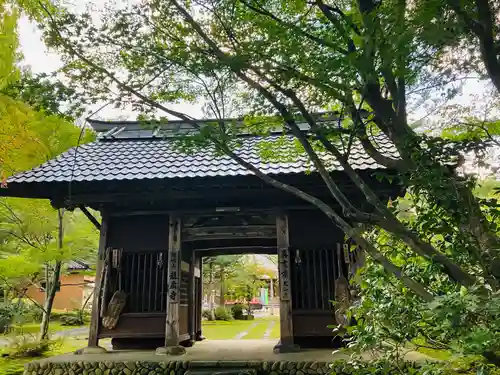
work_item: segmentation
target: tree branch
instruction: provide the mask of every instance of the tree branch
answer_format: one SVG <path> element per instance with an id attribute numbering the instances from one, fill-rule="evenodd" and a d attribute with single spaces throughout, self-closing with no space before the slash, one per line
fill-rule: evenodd
<path id="1" fill-rule="evenodd" d="M 404 275 L 401 269 L 394 264 L 363 237 L 359 229 L 352 228 L 349 224 L 328 205 L 319 199 L 304 192 L 290 185 L 285 184 L 265 174 L 257 168 L 240 157 L 218 139 L 211 139 L 215 146 L 238 163 L 253 173 L 265 182 L 272 186 L 293 194 L 312 204 L 317 207 L 322 211 L 340 228 L 350 237 L 351 237 L 373 257 L 377 262 L 381 263 L 386 270 L 397 277 L 409 288 L 426 301 L 430 301 L 434 298 L 425 288 L 423 285 Z M 137 97 L 149 105 L 183 120 L 189 123 L 199 130 L 201 128 L 195 119 L 180 112 L 172 110 L 150 99 L 133 88 L 117 79 L 113 73 L 95 63 L 73 48 L 62 36 L 50 12 L 41 4 L 42 7 L 49 17 L 52 27 L 57 34 L 63 46 L 87 64 L 108 77 L 121 88 Z M 230 57 L 226 56 L 204 32 L 187 11 L 174 0 L 171 0 L 172 4 L 177 8 L 184 18 L 205 41 L 220 60 L 227 63 L 229 66 L 241 79 L 250 84 L 251 80 L 241 72 L 241 68 L 235 69 Z"/>
<path id="2" fill-rule="evenodd" d="M 41 305 L 35 300 L 26 294 L 27 290 L 23 291 L 25 292 L 20 292 L 18 288 L 15 286 L 11 285 L 5 277 L 0 275 L 0 277 L 6 285 L 10 288 L 14 290 L 20 295 L 22 296 L 21 298 L 25 297 L 27 298 L 41 310 L 43 311 L 41 312 L 45 312 L 45 310 L 42 305 Z"/>
<path id="3" fill-rule="evenodd" d="M 278 23 L 279 25 L 292 30 L 318 44 L 322 46 L 330 48 L 345 55 L 348 55 L 348 51 L 339 47 L 338 44 L 335 44 L 307 32 L 297 26 L 284 21 L 275 15 L 264 9 L 256 7 L 244 0 L 238 0 L 242 3 L 247 7 L 253 11 L 257 13 L 270 18 Z"/>
<path id="4" fill-rule="evenodd" d="M 479 40 L 481 56 L 487 71 L 496 89 L 500 92 L 500 64 L 499 55 L 496 42 L 495 43 L 494 18 L 493 13 L 488 0 L 475 0 L 477 12 L 478 22 L 463 9 L 459 0 L 447 0 L 447 3 L 462 20 L 469 29 Z"/>
<path id="5" fill-rule="evenodd" d="M 438 251 L 431 245 L 421 240 L 419 236 L 408 230 L 380 200 L 372 190 L 362 179 L 359 175 L 350 165 L 337 148 L 327 139 L 319 134 L 319 139 L 327 150 L 332 153 L 337 160 L 341 165 L 344 171 L 361 191 L 365 196 L 367 200 L 382 216 L 371 215 L 372 222 L 378 225 L 392 233 L 400 236 L 403 241 L 414 251 L 419 255 L 436 262 L 442 266 L 446 274 L 454 281 L 468 287 L 472 286 L 477 280 L 466 272 L 445 255 Z M 315 121 L 295 93 L 289 90 L 285 92 L 287 95 L 299 109 L 313 131 L 319 130 Z"/>

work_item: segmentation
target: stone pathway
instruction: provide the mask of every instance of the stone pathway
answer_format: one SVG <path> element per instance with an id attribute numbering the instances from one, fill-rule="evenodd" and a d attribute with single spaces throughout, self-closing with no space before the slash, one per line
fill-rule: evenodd
<path id="1" fill-rule="evenodd" d="M 53 334 L 52 333 L 52 337 L 57 337 L 76 336 L 80 336 L 84 335 L 88 333 L 89 329 L 88 327 L 80 327 L 78 328 L 70 329 L 57 332 Z"/>
<path id="2" fill-rule="evenodd" d="M 278 321 L 279 320 L 257 320 L 254 322 L 243 331 L 237 334 L 232 340 L 237 340 L 246 339 L 246 337 L 251 331 L 257 327 L 259 332 L 265 327 L 265 331 L 263 332 L 261 337 L 257 337 L 258 335 L 254 331 L 252 339 L 270 339 L 273 329 Z"/>
<path id="3" fill-rule="evenodd" d="M 243 339 L 244 337 L 244 336 L 248 335 L 249 331 L 258 325 L 261 322 L 254 322 L 248 327 L 246 331 L 241 332 L 233 338 L 236 340 Z"/>
<path id="4" fill-rule="evenodd" d="M 270 322 L 265 333 L 264 334 L 263 338 L 265 339 L 269 339 L 270 336 L 273 328 L 276 322 L 274 320 Z"/>

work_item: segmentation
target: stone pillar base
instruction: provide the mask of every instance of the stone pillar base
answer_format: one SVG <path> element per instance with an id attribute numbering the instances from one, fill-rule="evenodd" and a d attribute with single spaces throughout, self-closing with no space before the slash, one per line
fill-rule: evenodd
<path id="1" fill-rule="evenodd" d="M 75 354 L 101 354 L 109 352 L 104 348 L 99 346 L 95 346 L 97 347 L 86 347 L 78 350 L 73 353 Z"/>
<path id="2" fill-rule="evenodd" d="M 159 355 L 172 355 L 179 356 L 183 355 L 187 353 L 186 349 L 182 346 L 177 345 L 177 346 L 160 347 L 156 349 L 156 354 Z"/>
<path id="3" fill-rule="evenodd" d="M 273 352 L 276 354 L 280 354 L 297 352 L 300 351 L 300 346 L 299 346 L 295 344 L 283 344 L 280 342 L 273 348 Z"/>
<path id="4" fill-rule="evenodd" d="M 195 336 L 195 340 L 198 341 L 202 341 L 206 339 L 206 337 L 204 337 L 201 331 L 198 331 Z"/>

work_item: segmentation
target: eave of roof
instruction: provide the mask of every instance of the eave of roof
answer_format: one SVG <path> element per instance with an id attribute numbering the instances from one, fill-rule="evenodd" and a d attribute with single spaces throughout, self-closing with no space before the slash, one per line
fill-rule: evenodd
<path id="1" fill-rule="evenodd" d="M 242 176 L 253 174 L 228 156 L 216 156 L 211 150 L 200 150 L 193 154 L 188 155 L 176 150 L 171 141 L 167 139 L 122 139 L 110 141 L 98 141 L 72 149 L 56 158 L 33 169 L 10 177 L 8 183 L 32 183 L 118 181 L 129 180 L 178 179 L 200 177 Z M 276 175 L 305 173 L 315 171 L 306 155 L 300 155 L 292 161 L 263 161 L 258 152 L 262 142 L 276 142 L 276 152 L 288 152 L 282 149 L 278 135 L 264 138 L 255 137 L 244 139 L 240 148 L 236 149 L 237 154 L 267 174 Z M 384 168 L 367 155 L 359 144 L 354 144 L 350 153 L 349 161 L 354 168 L 360 170 L 375 170 Z M 329 155 L 323 155 L 323 160 L 330 172 L 343 170 L 338 162 Z M 398 157 L 396 149 L 387 140 L 378 140 L 386 156 Z"/>
<path id="2" fill-rule="evenodd" d="M 0 196 L 38 197 L 51 198 L 51 194 L 67 190 L 69 185 L 92 186 L 93 191 L 100 191 L 102 184 L 122 184 L 127 181 L 131 183 L 171 183 L 189 180 L 203 181 L 248 176 L 254 175 L 228 156 L 217 156 L 211 149 L 200 149 L 191 154 L 182 153 L 175 145 L 169 134 L 192 131 L 192 126 L 181 121 L 154 124 L 155 128 L 169 131 L 160 137 L 158 131 L 144 128 L 143 123 L 135 121 L 105 121 L 89 120 L 98 135 L 97 141 L 74 148 L 37 167 L 10 177 L 7 181 L 7 188 L 0 190 Z M 295 139 L 290 135 L 284 136 L 281 129 L 279 134 L 275 134 L 265 137 L 246 135 L 241 137 L 240 146 L 234 150 L 240 157 L 257 167 L 266 174 L 276 176 L 308 174 L 315 171 L 307 155 L 294 155 L 289 161 L 277 160 L 264 160 L 261 156 L 261 148 L 264 143 L 274 142 L 273 146 L 274 154 L 285 155 L 295 148 Z M 368 156 L 359 142 L 355 141 L 349 153 L 349 162 L 353 168 L 362 171 L 371 171 L 385 168 Z M 398 158 L 399 154 L 391 142 L 385 136 L 374 136 L 374 140 L 381 153 L 389 157 Z M 319 154 L 328 170 L 332 172 L 342 171 L 341 165 L 329 154 Z M 335 121 L 323 114 L 320 121 Z M 216 120 L 204 120 L 206 124 Z M 240 118 L 229 121 L 241 121 Z"/>

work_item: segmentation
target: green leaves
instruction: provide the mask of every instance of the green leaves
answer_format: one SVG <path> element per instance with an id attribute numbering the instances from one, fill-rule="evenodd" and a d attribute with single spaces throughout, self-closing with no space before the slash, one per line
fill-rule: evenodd
<path id="1" fill-rule="evenodd" d="M 491 351 L 495 352 L 500 350 L 500 336 L 499 332 L 500 324 L 500 294 L 497 292 L 487 295 L 478 290 L 470 290 L 466 293 L 453 293 L 439 298 L 429 306 L 429 311 L 427 315 L 427 319 L 433 328 L 432 334 L 441 337 L 442 341 L 449 342 L 450 347 L 459 353 L 468 354 L 483 355 L 485 351 Z"/>
<path id="2" fill-rule="evenodd" d="M 47 15 L 45 11 L 49 10 L 55 14 L 57 11 L 49 1 L 0 1 L 0 129 L 0 178 L 4 178 L 14 173 L 34 167 L 56 156 L 79 143 L 81 144 L 93 139 L 93 135 L 86 130 L 77 128 L 71 121 L 82 114 L 82 107 L 76 90 L 46 76 L 32 76 L 28 71 L 20 75 L 17 66 L 18 62 L 16 24 L 18 15 L 21 11 L 34 20 L 42 22 Z M 58 215 L 49 203 L 40 201 L 2 198 L 0 202 L 0 276 L 2 283 L 10 282 L 14 285 L 24 282 L 26 278 L 32 279 L 41 269 L 42 265 L 58 261 L 66 261 L 76 258 L 84 258 L 95 251 L 97 236 L 95 230 L 83 215 L 67 213 L 64 222 L 66 236 L 62 250 L 57 243 Z"/>
<path id="3" fill-rule="evenodd" d="M 477 116 L 456 116 L 458 121 L 447 121 L 442 138 L 414 133 L 408 122 L 409 103 L 435 93 L 434 86 L 447 98 L 456 95 L 456 89 L 445 84 L 475 63 L 472 57 L 461 58 L 464 66 L 455 66 L 450 49 L 463 45 L 468 37 L 446 2 L 437 0 L 361 2 L 339 1 L 333 3 L 273 0 L 268 1 L 234 0 L 188 2 L 155 0 L 105 11 L 100 27 L 92 24 L 90 15 L 59 14 L 48 32 L 51 44 L 64 54 L 66 63 L 64 71 L 73 83 L 99 100 L 113 96 L 116 107 L 129 106 L 150 118 L 158 117 L 160 108 L 171 116 L 170 107 L 182 103 L 203 102 L 204 116 L 215 119 L 201 126 L 193 119 L 193 131 L 175 137 L 174 142 L 181 151 L 188 153 L 201 150 L 222 155 L 241 147 L 241 135 L 266 136 L 285 120 L 310 121 L 311 114 L 326 109 L 336 109 L 333 121 L 311 121 L 320 130 L 305 135 L 313 150 L 325 158 L 325 167 L 344 159 L 326 151 L 314 136 L 323 135 L 347 155 L 354 140 L 365 140 L 364 148 L 392 172 L 377 176 L 385 190 L 382 200 L 399 193 L 392 176 L 409 191 L 410 199 L 392 208 L 403 225 L 390 233 L 376 229 L 370 237 L 376 248 L 401 269 L 404 275 L 416 280 L 435 295 L 455 296 L 458 286 L 447 278 L 449 262 L 421 258 L 413 235 L 455 262 L 468 273 L 487 282 L 492 262 L 489 253 L 498 252 L 497 209 L 471 195 L 476 179 L 453 172 L 464 152 L 481 149 L 484 136 L 500 132 L 495 119 L 479 122 Z M 421 317 L 437 307 L 426 306 L 395 278 L 388 276 L 375 263 L 368 263 L 363 280 L 363 293 L 358 322 L 365 319 L 353 332 L 360 347 L 392 345 L 398 347 L 412 340 L 428 340 L 428 335 L 442 347 L 451 345 L 438 321 Z M 308 157 L 299 142 L 284 135 L 271 140 L 262 139 L 259 143 L 260 161 L 291 162 Z M 397 220 L 367 192 L 366 185 L 375 184 L 374 177 L 351 175 L 348 183 L 357 182 L 346 198 L 355 209 L 378 214 L 382 220 Z M 401 163 L 377 155 L 377 145 L 368 137 L 377 132 L 385 134 L 397 146 Z M 445 327 L 451 331 L 460 324 L 450 320 Z M 336 192 L 336 201 L 347 211 L 341 195 Z M 464 1 L 465 9 L 472 10 L 472 1 Z M 188 113 L 178 117 L 185 120 L 196 116 Z M 462 121 L 473 122 L 473 126 L 462 128 Z M 231 116 L 240 119 L 226 122 L 220 120 Z M 474 340 L 484 334 L 478 329 Z"/>
<path id="4" fill-rule="evenodd" d="M 18 59 L 17 49 L 19 43 L 16 30 L 18 15 L 17 9 L 11 9 L 10 3 L 3 0 L 0 3 L 0 91 L 19 78 L 19 69 L 15 66 Z"/>

